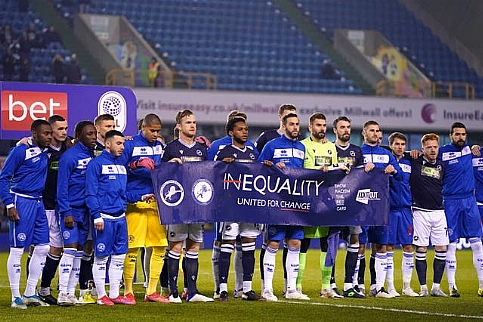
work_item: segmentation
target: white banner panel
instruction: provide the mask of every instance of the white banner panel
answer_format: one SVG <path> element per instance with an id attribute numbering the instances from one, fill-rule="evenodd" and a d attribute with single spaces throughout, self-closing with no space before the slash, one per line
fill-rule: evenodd
<path id="1" fill-rule="evenodd" d="M 164 122 L 173 123 L 178 110 L 189 109 L 194 112 L 199 122 L 205 124 L 225 124 L 228 112 L 235 109 L 243 111 L 248 115 L 249 124 L 263 126 L 276 126 L 278 122 L 278 108 L 281 104 L 288 103 L 294 104 L 297 108 L 301 123 L 306 125 L 311 114 L 315 112 L 321 112 L 325 114 L 329 124 L 340 115 L 345 115 L 351 119 L 354 128 L 361 128 L 364 122 L 368 120 L 376 120 L 384 130 L 390 129 L 434 131 L 449 130 L 452 123 L 456 121 L 463 122 L 469 130 L 479 131 L 483 122 L 483 106 L 482 101 L 473 101 L 434 99 L 418 99 L 386 98 L 362 96 L 349 96 L 282 93 L 210 91 L 146 89 L 134 89 L 137 99 L 137 115 L 140 119 L 150 112 L 159 115 Z"/>

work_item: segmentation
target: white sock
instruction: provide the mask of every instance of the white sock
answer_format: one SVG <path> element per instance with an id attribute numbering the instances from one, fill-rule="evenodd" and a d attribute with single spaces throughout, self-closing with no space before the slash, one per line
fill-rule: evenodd
<path id="1" fill-rule="evenodd" d="M 298 248 L 293 248 L 289 247 L 288 250 L 286 261 L 287 277 L 287 293 L 296 290 L 296 280 L 298 275 L 299 263 L 299 257 L 300 249 Z"/>
<path id="2" fill-rule="evenodd" d="M 149 272 L 150 267 L 150 263 L 153 250 L 153 248 L 151 247 L 145 247 L 144 250 L 144 256 L 143 261 L 144 271 L 145 281 L 146 283 L 149 281 L 150 271 Z"/>
<path id="3" fill-rule="evenodd" d="M 34 249 L 32 256 L 30 260 L 29 269 L 29 276 L 28 276 L 26 289 L 23 295 L 31 296 L 36 294 L 36 288 L 44 266 L 45 264 L 46 258 L 49 251 L 50 247 L 49 245 L 36 245 Z"/>
<path id="4" fill-rule="evenodd" d="M 412 276 L 414 268 L 414 252 L 403 252 L 402 265 L 402 270 L 403 288 L 405 289 L 410 287 L 411 281 Z"/>
<path id="5" fill-rule="evenodd" d="M 456 287 L 455 277 L 456 273 L 457 266 L 456 255 L 456 251 L 457 243 L 455 242 L 451 242 L 448 246 L 446 256 L 446 266 L 445 266 L 448 283 L 449 289 L 451 291 L 453 287 Z"/>
<path id="6" fill-rule="evenodd" d="M 480 238 L 470 238 L 469 241 L 471 246 L 473 257 L 473 264 L 477 273 L 477 277 L 479 282 L 479 288 L 483 288 L 483 247 L 482 242 Z"/>
<path id="7" fill-rule="evenodd" d="M 375 260 L 376 283 L 376 290 L 380 290 L 384 285 L 385 279 L 386 281 L 387 265 L 387 254 L 385 253 L 376 253 Z"/>
<path id="8" fill-rule="evenodd" d="M 21 259 L 23 254 L 24 248 L 10 248 L 10 253 L 7 262 L 7 267 L 8 275 L 12 296 L 12 301 L 16 297 L 21 297 L 19 287 L 20 283 L 21 271 Z"/>
<path id="9" fill-rule="evenodd" d="M 394 252 L 392 251 L 386 253 L 387 257 L 387 261 L 386 278 L 387 285 L 389 290 L 395 289 L 394 282 Z"/>
<path id="10" fill-rule="evenodd" d="M 77 251 L 75 248 L 65 248 L 61 259 L 59 265 L 59 289 L 60 293 L 68 294 L 68 285 L 72 269 L 74 258 Z"/>
<path id="11" fill-rule="evenodd" d="M 219 268 L 218 263 L 220 252 L 220 246 L 215 246 L 215 244 L 213 244 L 212 256 L 211 261 L 212 259 L 212 269 L 214 285 L 214 291 L 216 292 L 219 288 Z"/>
<path id="12" fill-rule="evenodd" d="M 102 297 L 106 296 L 105 284 L 106 276 L 106 268 L 107 264 L 108 256 L 95 256 L 92 270 L 94 282 L 95 283 L 98 295 L 98 298 L 102 298 Z"/>
<path id="13" fill-rule="evenodd" d="M 121 254 L 119 255 L 111 255 L 111 260 L 109 268 L 109 276 L 110 286 L 109 297 L 113 299 L 118 297 L 119 295 L 120 283 L 122 279 L 126 254 Z"/>
<path id="14" fill-rule="evenodd" d="M 243 289 L 243 273 L 242 252 L 242 246 L 238 244 L 235 245 L 234 259 L 235 279 L 235 291 L 239 291 L 239 290 Z"/>
<path id="15" fill-rule="evenodd" d="M 68 283 L 67 292 L 68 294 L 72 294 L 75 295 L 75 293 L 76 287 L 79 281 L 80 267 L 83 254 L 83 252 L 81 251 L 77 251 L 72 263 L 72 268 Z"/>
<path id="16" fill-rule="evenodd" d="M 264 290 L 272 290 L 273 292 L 273 279 L 275 267 L 275 264 L 277 249 L 273 249 L 267 246 L 266 251 L 263 258 L 264 276 Z"/>

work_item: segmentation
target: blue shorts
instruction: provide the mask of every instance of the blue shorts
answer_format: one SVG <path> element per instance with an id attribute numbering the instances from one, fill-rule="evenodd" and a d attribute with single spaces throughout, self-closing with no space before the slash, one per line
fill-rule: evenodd
<path id="1" fill-rule="evenodd" d="M 64 216 L 60 216 L 60 227 L 64 244 L 65 245 L 76 243 L 80 246 L 84 246 L 88 235 L 91 218 L 89 212 L 87 208 L 72 208 L 71 213 L 74 219 L 74 228 L 69 228 L 65 227 L 64 220 Z"/>
<path id="2" fill-rule="evenodd" d="M 403 209 L 392 210 L 389 215 L 389 229 L 388 244 L 392 244 L 411 245 L 413 241 L 413 220 L 411 208 L 401 208 Z"/>
<path id="3" fill-rule="evenodd" d="M 126 217 L 124 216 L 117 219 L 104 219 L 104 230 L 100 231 L 93 229 L 94 252 L 95 256 L 100 256 L 119 255 L 126 254 L 128 250 L 128 238 Z"/>
<path id="4" fill-rule="evenodd" d="M 483 222 L 483 205 L 478 205 L 478 208 L 480 216 L 480 221 Z"/>
<path id="5" fill-rule="evenodd" d="M 49 245 L 49 227 L 47 218 L 43 204 L 41 199 L 32 199 L 14 195 L 14 205 L 18 213 L 20 219 L 16 222 L 9 221 L 9 237 L 10 247 L 21 248 L 27 247 L 31 245 Z"/>
<path id="6" fill-rule="evenodd" d="M 367 232 L 369 242 L 375 244 L 386 245 L 388 244 L 389 230 L 389 226 L 370 226 Z"/>
<path id="7" fill-rule="evenodd" d="M 444 205 L 446 217 L 447 218 L 448 234 L 450 242 L 457 240 L 459 238 L 481 237 L 483 234 L 481 223 L 480 214 L 477 206 L 475 197 L 472 195 L 468 197 L 460 199 L 448 199 L 444 200 Z"/>
<path id="8" fill-rule="evenodd" d="M 281 241 L 285 239 L 293 239 L 304 240 L 304 231 L 303 226 L 297 226 L 277 225 L 268 225 L 267 236 L 268 241 Z"/>

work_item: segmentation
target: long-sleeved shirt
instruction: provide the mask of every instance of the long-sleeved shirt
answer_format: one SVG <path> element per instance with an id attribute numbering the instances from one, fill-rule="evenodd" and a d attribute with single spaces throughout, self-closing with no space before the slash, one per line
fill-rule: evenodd
<path id="1" fill-rule="evenodd" d="M 412 167 L 411 168 L 410 184 L 413 200 L 413 207 L 425 210 L 440 210 L 444 209 L 442 191 L 445 164 L 440 159 L 436 159 L 435 162 L 428 162 L 422 155 L 419 158 L 411 160 Z"/>
<path id="2" fill-rule="evenodd" d="M 375 166 L 377 168 L 386 168 L 390 163 L 396 171 L 396 172 L 393 176 L 395 180 L 402 181 L 403 177 L 402 171 L 397 161 L 392 153 L 382 147 L 378 146 L 372 146 L 365 143 L 361 146 L 361 150 L 363 154 L 364 165 L 371 161 Z"/>
<path id="3" fill-rule="evenodd" d="M 85 146 L 82 143 L 78 142 L 61 156 L 59 163 L 58 181 L 57 190 L 57 202 L 59 206 L 59 212 L 61 216 L 69 216 L 72 208 L 81 208 L 86 206 L 85 201 L 85 192 L 86 180 L 85 176 L 87 166 L 94 156 L 92 149 Z"/>
<path id="4" fill-rule="evenodd" d="M 466 143 L 463 147 L 459 147 L 451 143 L 440 147 L 438 157 L 445 163 L 445 172 L 443 182 L 443 187 L 442 191 L 444 199 L 456 199 L 468 197 L 472 195 L 475 187 L 475 181 L 473 172 L 472 161 L 473 157 L 470 148 Z"/>
<path id="5" fill-rule="evenodd" d="M 43 149 L 37 146 L 21 144 L 11 150 L 6 160 L 0 173 L 0 197 L 5 205 L 9 206 L 13 205 L 14 200 L 11 192 L 34 198 L 41 198 L 46 179 L 48 167 L 48 158 L 47 149 Z"/>
<path id="6" fill-rule="evenodd" d="M 115 217 L 123 215 L 126 210 L 127 198 L 126 194 L 127 180 L 127 174 L 126 167 L 120 163 L 120 160 L 105 150 L 101 154 L 92 160 L 87 167 L 86 175 L 86 179 L 89 184 L 86 187 L 86 202 L 93 220 L 100 218 L 104 215 Z"/>
<path id="7" fill-rule="evenodd" d="M 133 162 L 145 158 L 151 158 L 155 164 L 161 163 L 160 162 L 164 152 L 162 143 L 158 141 L 150 142 L 140 133 L 133 136 L 132 140 L 126 140 L 124 144 L 124 149 L 123 153 L 119 158 L 120 163 L 127 166 Z M 128 171 L 127 186 L 127 199 L 130 204 L 142 200 L 143 195 L 154 193 L 150 170 L 144 167 L 140 167 L 136 169 Z"/>
<path id="8" fill-rule="evenodd" d="M 391 210 L 411 207 L 412 203 L 412 197 L 410 187 L 409 185 L 411 173 L 411 161 L 408 156 L 403 156 L 401 159 L 397 160 L 402 171 L 402 180 L 396 180 L 394 176 L 390 176 L 390 206 Z"/>
<path id="9" fill-rule="evenodd" d="M 280 137 L 272 140 L 267 143 L 260 154 L 258 160 L 260 162 L 267 160 L 271 161 L 275 164 L 281 162 L 285 163 L 286 166 L 290 167 L 299 168 L 303 168 L 305 156 L 305 147 L 300 141 L 296 140 L 292 140 L 286 137 L 285 135 L 281 135 Z"/>

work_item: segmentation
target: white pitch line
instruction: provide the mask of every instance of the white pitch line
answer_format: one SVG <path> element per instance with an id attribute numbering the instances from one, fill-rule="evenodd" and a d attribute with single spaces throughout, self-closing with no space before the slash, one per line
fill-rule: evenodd
<path id="1" fill-rule="evenodd" d="M 306 305 L 325 306 L 344 308 L 351 308 L 367 310 L 385 311 L 401 313 L 409 313 L 413 314 L 434 316 L 449 317 L 461 318 L 468 319 L 483 319 L 483 316 L 468 315 L 464 315 L 448 313 L 431 312 L 425 311 L 420 311 L 401 309 L 381 307 L 344 304 L 326 303 L 316 302 L 294 301 L 290 301 L 282 300 L 281 303 L 300 304 Z"/>

